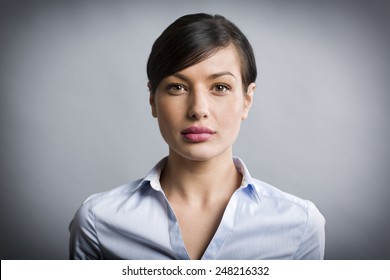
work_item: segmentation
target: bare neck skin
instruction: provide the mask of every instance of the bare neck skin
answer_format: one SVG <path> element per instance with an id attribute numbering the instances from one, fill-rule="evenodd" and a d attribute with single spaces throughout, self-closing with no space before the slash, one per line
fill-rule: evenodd
<path id="1" fill-rule="evenodd" d="M 232 157 L 231 150 L 207 161 L 193 161 L 183 158 L 171 151 L 169 157 L 168 162 L 161 176 L 160 181 L 164 191 L 179 223 L 180 228 L 186 249 L 191 259 L 200 259 L 203 255 L 218 228 L 229 200 L 235 191 L 240 185 L 243 176 L 236 169 Z"/>
<path id="2" fill-rule="evenodd" d="M 197 206 L 201 207 L 218 202 L 222 200 L 229 200 L 231 196 L 240 185 L 242 180 L 242 176 L 235 167 L 231 152 L 226 152 L 214 158 L 207 161 L 194 161 L 186 159 L 171 151 L 170 153 L 167 164 L 161 176 L 160 181 L 166 195 L 170 201 L 180 200 L 191 206 Z"/>

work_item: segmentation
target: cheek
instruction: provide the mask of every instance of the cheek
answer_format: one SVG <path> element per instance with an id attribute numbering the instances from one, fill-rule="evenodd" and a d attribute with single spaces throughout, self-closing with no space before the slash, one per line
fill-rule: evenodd
<path id="1" fill-rule="evenodd" d="M 160 128 L 160 129 L 169 130 L 169 129 L 174 127 L 178 120 L 182 119 L 182 106 L 178 105 L 179 104 L 174 104 L 174 102 L 169 102 L 166 100 L 160 100 L 162 101 L 158 102 L 156 107 L 157 113 L 157 117 Z"/>
<path id="2" fill-rule="evenodd" d="M 225 114 L 227 118 L 231 118 L 233 119 L 239 116 L 243 113 L 244 103 L 242 98 L 235 97 L 225 101 L 218 104 L 216 104 L 216 108 L 219 112 L 219 114 Z"/>
<path id="3" fill-rule="evenodd" d="M 221 126 L 223 126 L 226 130 L 226 132 L 229 131 L 229 133 L 237 133 L 240 127 L 240 126 L 242 119 L 243 107 L 240 101 L 236 100 L 238 101 L 230 103 L 225 106 L 219 106 L 218 115 L 219 122 Z"/>

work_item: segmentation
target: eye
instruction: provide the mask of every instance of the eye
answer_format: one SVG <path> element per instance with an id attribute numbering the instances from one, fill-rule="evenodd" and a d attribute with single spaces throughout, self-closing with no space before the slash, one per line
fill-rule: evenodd
<path id="1" fill-rule="evenodd" d="M 216 84 L 218 85 L 214 85 L 213 90 L 214 88 L 214 91 L 220 94 L 222 93 L 226 93 L 227 91 L 231 89 L 228 85 L 224 84 Z"/>
<path id="2" fill-rule="evenodd" d="M 169 92 L 173 94 L 179 94 L 185 91 L 187 91 L 186 87 L 184 85 L 180 84 L 171 84 L 167 85 L 167 87 L 168 92 Z"/>

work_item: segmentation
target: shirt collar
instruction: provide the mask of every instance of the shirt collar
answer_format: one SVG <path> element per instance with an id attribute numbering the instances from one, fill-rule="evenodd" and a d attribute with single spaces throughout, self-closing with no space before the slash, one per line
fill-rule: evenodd
<path id="1" fill-rule="evenodd" d="M 150 186 L 157 191 L 162 191 L 162 188 L 160 182 L 160 177 L 163 170 L 166 165 L 168 157 L 165 157 L 159 161 L 149 172 L 144 178 L 138 185 L 135 189 L 136 190 L 143 186 L 148 182 Z"/>
<path id="2" fill-rule="evenodd" d="M 240 189 L 246 190 L 251 197 L 257 201 L 260 201 L 260 197 L 256 190 L 253 179 L 244 163 L 241 159 L 237 157 L 233 157 L 233 161 L 237 170 L 242 174 L 243 178 L 241 184 Z M 163 170 L 166 165 L 168 157 L 165 157 L 159 161 L 150 171 L 138 185 L 134 190 L 135 191 L 146 184 L 151 186 L 154 190 L 159 191 L 163 191 L 160 182 L 160 177 Z"/>
<path id="3" fill-rule="evenodd" d="M 256 202 L 260 202 L 260 197 L 255 187 L 254 181 L 249 172 L 246 166 L 243 161 L 239 158 L 237 157 L 233 157 L 233 159 L 236 169 L 241 173 L 243 177 L 240 189 L 246 190 L 250 197 L 254 199 Z"/>

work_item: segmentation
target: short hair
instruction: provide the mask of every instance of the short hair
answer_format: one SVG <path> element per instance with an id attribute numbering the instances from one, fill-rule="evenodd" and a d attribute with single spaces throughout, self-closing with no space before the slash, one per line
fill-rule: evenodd
<path id="1" fill-rule="evenodd" d="M 154 43 L 147 64 L 147 74 L 149 81 L 149 88 L 151 93 L 155 93 L 161 81 L 165 78 L 175 73 L 200 62 L 208 58 L 220 50 L 232 43 L 237 50 L 241 60 L 241 73 L 244 92 L 251 82 L 255 82 L 257 75 L 256 63 L 253 50 L 247 38 L 235 24 L 220 15 L 211 15 L 203 13 L 185 15 L 179 18 L 166 28 Z"/>

